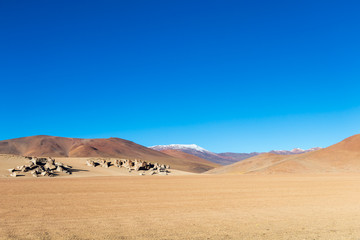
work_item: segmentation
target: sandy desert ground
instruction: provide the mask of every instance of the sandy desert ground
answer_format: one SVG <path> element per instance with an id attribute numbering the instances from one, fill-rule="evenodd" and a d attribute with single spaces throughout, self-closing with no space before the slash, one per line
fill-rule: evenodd
<path id="1" fill-rule="evenodd" d="M 71 177 L 39 178 L 0 178 L 0 239 L 348 239 L 360 239 L 360 175 L 344 175 L 327 174 L 320 175 L 187 175 L 155 177 L 151 176 Z"/>

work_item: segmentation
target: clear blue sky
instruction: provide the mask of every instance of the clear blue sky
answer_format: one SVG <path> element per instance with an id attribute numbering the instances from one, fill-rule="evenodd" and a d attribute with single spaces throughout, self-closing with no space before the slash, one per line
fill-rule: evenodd
<path id="1" fill-rule="evenodd" d="M 236 152 L 267 151 L 273 149 L 309 148 L 316 146 L 325 147 L 354 134 L 360 133 L 360 3 L 356 1 L 200 1 L 106 1 L 65 1 L 33 1 L 1 0 L 0 5 L 0 72 L 1 90 L 0 139 L 42 134 L 70 137 L 118 137 L 128 139 L 146 146 L 160 144 L 183 143 L 194 143 L 216 152 L 232 151 Z"/>

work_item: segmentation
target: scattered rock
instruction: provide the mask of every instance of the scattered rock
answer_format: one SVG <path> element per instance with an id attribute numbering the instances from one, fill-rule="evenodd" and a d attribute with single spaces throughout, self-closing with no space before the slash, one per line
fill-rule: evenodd
<path id="1" fill-rule="evenodd" d="M 88 166 L 95 167 L 99 165 L 105 168 L 110 168 L 108 167 L 113 166 L 120 168 L 124 168 L 128 170 L 130 172 L 135 171 L 152 171 L 150 175 L 153 175 L 157 173 L 155 171 L 159 172 L 170 173 L 167 169 L 171 169 L 169 165 L 161 165 L 157 163 L 152 163 L 137 159 L 133 160 L 127 159 L 117 159 L 113 162 L 112 166 L 111 161 L 108 161 L 104 159 L 90 160 L 90 159 L 86 161 L 86 165 Z M 146 172 L 143 172 L 144 174 L 138 174 L 141 175 L 145 175 L 145 173 Z"/>
<path id="2" fill-rule="evenodd" d="M 17 171 L 26 173 L 27 172 L 31 171 L 31 175 L 34 177 L 38 177 L 39 175 L 43 176 L 47 176 L 51 177 L 54 176 L 54 171 L 60 172 L 64 172 L 68 174 L 71 174 L 71 170 L 69 170 L 73 167 L 64 164 L 60 162 L 56 162 L 55 159 L 51 158 L 25 157 L 26 159 L 30 160 L 30 161 L 29 165 L 27 165 L 17 166 L 17 168 L 9 169 L 9 172 L 11 172 L 10 176 L 15 177 L 17 176 Z"/>

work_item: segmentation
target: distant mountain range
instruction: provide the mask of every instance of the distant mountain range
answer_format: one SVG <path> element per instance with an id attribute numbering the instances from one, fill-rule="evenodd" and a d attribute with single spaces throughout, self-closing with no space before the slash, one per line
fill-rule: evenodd
<path id="1" fill-rule="evenodd" d="M 233 158 L 234 157 L 223 156 L 219 154 L 214 153 L 207 150 L 194 144 L 187 144 L 189 145 L 183 144 L 172 144 L 170 145 L 160 145 L 149 147 L 150 148 L 154 150 L 161 151 L 171 150 L 175 150 L 183 152 L 202 158 L 210 161 L 216 163 L 223 165 L 231 164 L 238 161 Z"/>
<path id="2" fill-rule="evenodd" d="M 168 145 L 158 145 L 150 147 L 151 149 L 159 151 L 172 150 L 182 151 L 183 152 L 194 155 L 218 164 L 225 165 L 231 164 L 248 158 L 263 154 L 263 152 L 241 153 L 234 153 L 230 152 L 220 153 L 215 153 L 207 150 L 195 144 L 172 144 Z M 317 147 L 305 150 L 299 148 L 295 148 L 289 151 L 287 150 L 273 150 L 268 153 L 272 153 L 282 155 L 291 155 L 298 154 L 315 151 L 322 148 Z"/>
<path id="3" fill-rule="evenodd" d="M 289 151 L 285 150 L 274 150 L 269 152 L 269 153 L 273 153 L 283 155 L 287 155 L 300 154 L 308 152 L 310 152 L 322 149 L 321 147 L 317 147 L 313 148 L 305 150 L 299 148 L 295 148 Z"/>
<path id="4" fill-rule="evenodd" d="M 0 154 L 6 154 L 28 156 L 71 157 L 69 158 L 82 157 L 106 158 L 110 157 L 135 159 L 142 159 L 147 161 L 170 165 L 171 168 L 194 173 L 224 174 L 228 173 L 233 174 L 256 173 L 260 174 L 287 173 L 317 173 L 360 172 L 360 135 L 355 135 L 329 147 L 325 148 L 313 148 L 306 150 L 296 148 L 290 151 L 282 150 L 275 150 L 264 153 L 252 152 L 254 153 L 214 153 L 194 144 L 186 145 L 181 144 L 163 145 L 155 146 L 148 148 L 127 140 L 117 138 L 95 139 L 67 138 L 40 135 L 36 136 L 19 138 L 0 141 Z"/>
<path id="5" fill-rule="evenodd" d="M 0 154 L 12 154 L 26 156 L 40 156 L 63 157 L 117 157 L 135 159 L 142 159 L 147 161 L 156 162 L 169 165 L 173 168 L 180 170 L 199 173 L 207 171 L 220 165 L 227 165 L 262 154 L 257 152 L 249 153 L 215 153 L 193 144 L 186 145 L 182 144 L 162 145 L 155 146 L 148 148 L 127 140 L 118 138 L 94 139 L 68 138 L 41 135 L 35 136 L 12 139 L 0 141 Z M 308 150 L 296 149 L 289 151 L 279 150 L 269 152 L 281 155 L 291 155 L 315 151 L 321 148 L 313 148 Z"/>

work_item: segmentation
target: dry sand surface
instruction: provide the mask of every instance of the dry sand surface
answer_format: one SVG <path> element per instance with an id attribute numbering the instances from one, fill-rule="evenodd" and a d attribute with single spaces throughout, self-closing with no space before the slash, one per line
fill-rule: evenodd
<path id="1" fill-rule="evenodd" d="M 360 175 L 329 175 L 198 175 L 154 177 L 150 176 L 137 176 L 38 178 L 0 178 L 0 239 L 360 239 Z"/>

